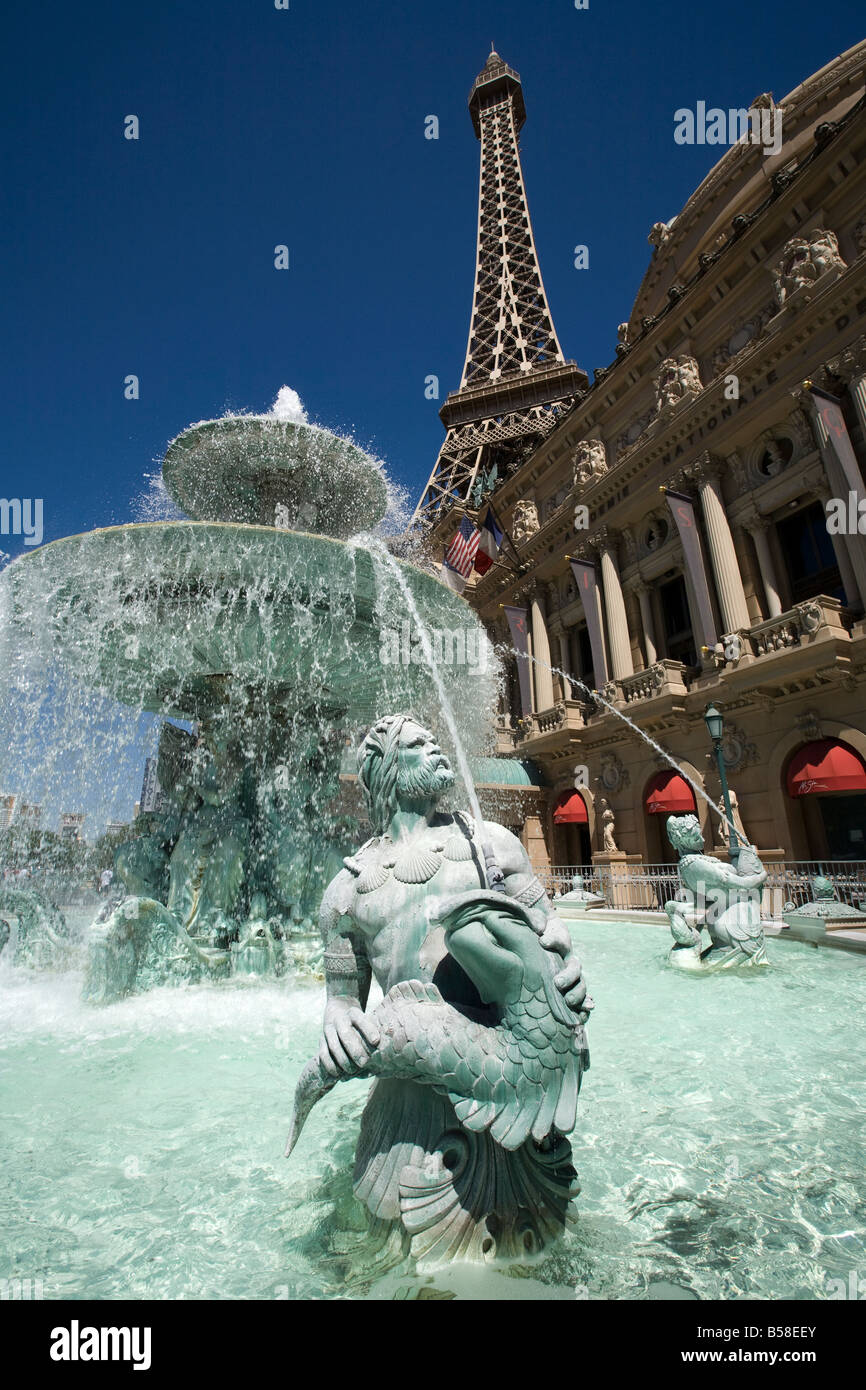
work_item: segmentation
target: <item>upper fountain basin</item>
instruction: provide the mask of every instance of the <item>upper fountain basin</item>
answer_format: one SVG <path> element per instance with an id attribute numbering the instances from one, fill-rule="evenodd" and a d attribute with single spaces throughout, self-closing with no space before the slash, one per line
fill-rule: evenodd
<path id="1" fill-rule="evenodd" d="M 409 652 L 410 635 L 390 567 L 373 551 L 328 538 L 253 526 L 185 521 L 126 525 L 55 541 L 18 560 L 3 573 L 0 594 L 11 599 L 5 633 L 10 645 L 0 662 L 46 671 L 53 657 L 76 678 L 136 708 L 181 718 L 206 719 L 224 709 L 263 711 L 279 706 L 290 711 L 320 705 L 353 721 L 370 719 L 392 708 L 408 708 L 432 717 L 437 705 L 429 670 Z M 452 699 L 469 720 L 495 704 L 495 676 L 487 636 L 469 605 L 436 578 L 400 561 L 425 621 L 437 632 L 460 638 L 460 650 L 446 655 Z"/>
<path id="2" fill-rule="evenodd" d="M 265 416 L 229 416 L 189 427 L 168 446 L 163 466 L 163 477 L 168 494 L 187 515 L 198 520 L 269 526 L 345 538 L 373 528 L 387 510 L 387 485 L 380 465 L 355 444 L 315 425 L 283 421 Z"/>

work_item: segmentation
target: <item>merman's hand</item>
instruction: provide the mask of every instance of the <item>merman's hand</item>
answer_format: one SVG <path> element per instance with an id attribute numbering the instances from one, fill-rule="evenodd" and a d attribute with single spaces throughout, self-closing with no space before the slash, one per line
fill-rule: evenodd
<path id="1" fill-rule="evenodd" d="M 372 1049 L 378 1045 L 380 1038 L 379 1030 L 373 1021 L 364 1014 L 357 1002 L 347 999 L 331 998 L 326 1005 L 319 1055 L 320 1063 L 328 1075 L 338 1078 L 342 1074 L 351 1075 L 364 1067 Z"/>
<path id="2" fill-rule="evenodd" d="M 540 945 L 563 958 L 562 967 L 554 977 L 554 982 L 568 1005 L 576 1014 L 579 1022 L 586 1023 L 595 1002 L 587 996 L 587 987 L 582 975 L 582 967 L 579 957 L 572 947 L 571 938 L 566 927 L 552 916 L 540 937 Z"/>

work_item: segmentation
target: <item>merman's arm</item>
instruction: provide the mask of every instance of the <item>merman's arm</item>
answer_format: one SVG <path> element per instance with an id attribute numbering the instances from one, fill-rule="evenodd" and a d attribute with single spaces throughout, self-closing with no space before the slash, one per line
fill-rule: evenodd
<path id="1" fill-rule="evenodd" d="M 379 1031 L 364 1013 L 369 993 L 372 972 L 363 935 L 354 928 L 349 911 L 353 893 L 354 878 L 345 868 L 331 881 L 323 896 L 319 916 L 319 927 L 324 945 L 324 963 L 327 997 L 319 1055 L 323 1067 L 332 1076 L 352 1072 L 366 1064 L 371 1049 L 379 1043 Z"/>
<path id="2" fill-rule="evenodd" d="M 562 967 L 555 977 L 555 984 L 581 1022 L 585 1022 L 594 1003 L 587 999 L 587 988 L 582 976 L 581 962 L 573 947 L 568 930 L 558 918 L 545 890 L 534 871 L 526 851 L 518 838 L 505 828 L 493 822 L 485 822 L 485 830 L 504 876 L 506 894 L 520 902 L 527 910 L 543 947 L 562 957 Z"/>

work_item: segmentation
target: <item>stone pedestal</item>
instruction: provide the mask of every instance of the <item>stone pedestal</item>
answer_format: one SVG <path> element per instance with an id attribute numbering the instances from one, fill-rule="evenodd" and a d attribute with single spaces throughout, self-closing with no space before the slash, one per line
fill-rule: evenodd
<path id="1" fill-rule="evenodd" d="M 630 886 L 628 880 L 631 867 L 642 863 L 642 856 L 638 854 L 630 855 L 622 851 L 611 852 L 605 851 L 592 854 L 593 866 L 599 870 L 601 879 L 601 890 L 609 907 L 621 910 L 636 909 L 640 907 L 651 907 L 649 884 L 646 890 L 646 904 L 639 901 L 644 894 L 643 886 L 636 884 Z"/>

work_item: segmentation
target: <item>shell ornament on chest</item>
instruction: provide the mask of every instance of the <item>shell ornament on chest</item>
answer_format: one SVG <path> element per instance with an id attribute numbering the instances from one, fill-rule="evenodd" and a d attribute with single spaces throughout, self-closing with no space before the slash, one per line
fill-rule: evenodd
<path id="1" fill-rule="evenodd" d="M 392 877 L 401 883 L 409 885 L 422 885 L 433 879 L 445 860 L 455 863 L 468 862 L 473 858 L 472 837 L 474 826 L 469 817 L 465 817 L 466 831 L 462 830 L 458 821 L 427 834 L 421 840 L 395 844 L 389 835 L 384 835 L 367 842 L 356 855 L 346 858 L 343 865 L 356 877 L 355 889 L 360 894 L 373 893 L 388 884 Z"/>

